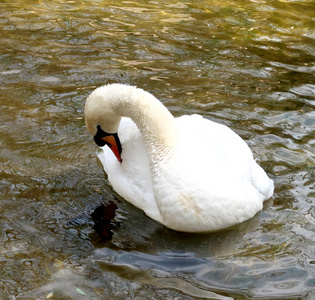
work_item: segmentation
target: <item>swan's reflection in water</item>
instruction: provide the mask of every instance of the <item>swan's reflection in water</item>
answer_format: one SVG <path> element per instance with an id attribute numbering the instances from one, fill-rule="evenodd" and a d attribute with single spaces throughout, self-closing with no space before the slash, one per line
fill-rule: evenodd
<path id="1" fill-rule="evenodd" d="M 106 205 L 102 204 L 99 206 L 95 208 L 95 209 L 91 214 L 92 219 L 94 223 L 93 229 L 94 229 L 100 238 L 104 241 L 111 240 L 113 236 L 114 232 L 113 230 L 118 227 L 119 227 L 119 223 L 114 220 L 115 216 L 115 212 L 118 207 L 117 206 L 113 201 L 108 201 L 110 202 Z"/>

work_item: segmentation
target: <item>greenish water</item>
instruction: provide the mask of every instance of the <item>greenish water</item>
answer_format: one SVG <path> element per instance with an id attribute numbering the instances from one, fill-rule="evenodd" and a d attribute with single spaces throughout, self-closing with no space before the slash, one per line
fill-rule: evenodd
<path id="1" fill-rule="evenodd" d="M 315 151 L 314 133 L 315 121 L 315 5 L 313 1 L 279 1 L 273 0 L 239 1 L 103 1 L 99 0 L 7 1 L 0 2 L 0 139 L 0 172 L 0 299 L 223 299 L 229 297 L 236 299 L 314 299 L 315 281 L 315 177 L 314 173 Z M 86 97 L 97 86 L 115 82 L 128 83 L 146 89 L 157 97 L 176 115 L 197 113 L 230 127 L 242 136 L 250 146 L 257 160 L 275 182 L 275 195 L 265 205 L 263 211 L 250 220 L 230 230 L 204 235 L 193 235 L 174 232 L 152 221 L 137 209 L 122 201 L 111 189 L 95 154 L 97 148 L 84 125 L 83 108 Z M 113 238 L 102 242 L 95 232 L 89 214 L 98 204 L 114 201 L 117 206 Z"/>

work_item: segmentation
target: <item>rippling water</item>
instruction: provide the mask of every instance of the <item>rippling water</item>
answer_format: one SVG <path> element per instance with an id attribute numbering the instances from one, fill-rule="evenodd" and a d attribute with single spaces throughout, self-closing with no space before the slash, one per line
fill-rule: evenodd
<path id="1" fill-rule="evenodd" d="M 191 1 L 106 1 L 96 0 L 68 1 L 64 0 L 42 1 L 3 0 L 0 4 L 0 105 L 1 168 L 0 183 L 0 299 L 291 299 L 315 299 L 315 211 L 314 206 L 315 188 L 314 161 L 315 46 L 314 5 L 313 0 Z M 83 114 L 84 99 L 95 87 L 111 82 L 121 82 L 139 86 L 154 94 L 176 115 L 198 113 L 231 127 L 247 141 L 258 161 L 275 181 L 275 195 L 258 215 L 233 229 L 211 234 L 195 235 L 174 232 L 152 221 L 137 209 L 122 201 L 111 189 L 95 155 L 96 147 L 85 129 Z M 90 214 L 96 206 L 111 201 L 117 205 L 112 239 L 103 242 L 95 232 Z"/>

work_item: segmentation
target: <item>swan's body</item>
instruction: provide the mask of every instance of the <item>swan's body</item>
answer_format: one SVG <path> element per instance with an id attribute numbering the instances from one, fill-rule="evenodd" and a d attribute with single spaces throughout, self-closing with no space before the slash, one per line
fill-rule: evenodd
<path id="1" fill-rule="evenodd" d="M 204 232 L 217 230 L 229 227 L 253 217 L 262 207 L 263 201 L 271 197 L 273 190 L 273 183 L 259 165 L 255 162 L 251 151 L 245 142 L 229 128 L 196 115 L 174 118 L 164 106 L 152 95 L 135 87 L 118 84 L 99 87 L 88 98 L 85 109 L 87 127 L 94 137 L 97 133 L 97 126 L 108 133 L 118 133 L 122 145 L 121 162 L 111 152 L 109 147 L 104 147 L 99 157 L 115 191 L 125 199 L 142 210 L 151 218 L 175 230 L 189 232 Z"/>

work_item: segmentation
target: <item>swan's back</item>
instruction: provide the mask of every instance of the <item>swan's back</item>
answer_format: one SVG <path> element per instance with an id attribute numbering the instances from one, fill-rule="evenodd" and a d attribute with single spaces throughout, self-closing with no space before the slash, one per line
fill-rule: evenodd
<path id="1" fill-rule="evenodd" d="M 262 204 L 273 192 L 273 183 L 254 160 L 251 151 L 245 142 L 228 127 L 212 122 L 197 115 L 178 117 L 176 122 L 180 135 L 174 157 L 169 160 L 167 164 L 161 164 L 161 170 L 156 172 L 156 192 L 159 199 L 159 209 L 168 227 L 175 228 L 181 222 L 181 228 L 185 228 L 184 231 L 206 231 L 205 228 L 216 230 L 228 227 L 244 221 L 254 216 L 262 208 Z M 173 183 L 165 190 L 168 181 Z M 163 199 L 174 199 L 169 201 Z"/>

